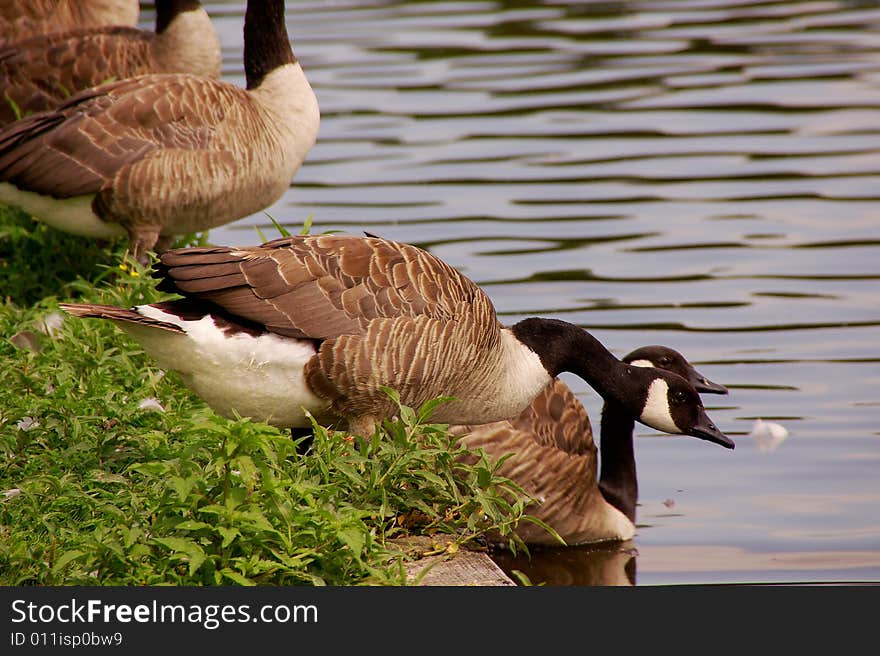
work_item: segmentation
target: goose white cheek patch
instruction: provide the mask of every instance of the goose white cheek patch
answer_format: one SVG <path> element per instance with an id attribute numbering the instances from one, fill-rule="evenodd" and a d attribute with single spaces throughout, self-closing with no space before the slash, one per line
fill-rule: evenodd
<path id="1" fill-rule="evenodd" d="M 650 385 L 647 396 L 646 402 L 639 420 L 646 425 L 661 431 L 674 434 L 680 434 L 681 430 L 676 425 L 672 417 L 668 399 L 668 384 L 663 379 L 655 379 Z"/>

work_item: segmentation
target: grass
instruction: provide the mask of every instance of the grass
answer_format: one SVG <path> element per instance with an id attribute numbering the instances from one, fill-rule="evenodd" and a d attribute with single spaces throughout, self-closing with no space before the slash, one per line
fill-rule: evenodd
<path id="1" fill-rule="evenodd" d="M 306 585 L 401 584 L 406 582 L 396 538 L 442 533 L 454 536 L 453 548 L 492 533 L 510 537 L 513 524 L 522 519 L 527 497 L 517 485 L 497 475 L 495 466 L 482 456 L 472 466 L 460 463 L 462 452 L 444 426 L 430 423 L 430 410 L 440 399 L 418 410 L 399 406 L 399 417 L 368 439 L 315 427 L 314 448 L 299 456 L 288 433 L 248 419 L 229 420 L 218 417 L 171 372 L 161 371 L 134 342 L 107 321 L 62 318 L 57 302 L 74 300 L 127 306 L 160 300 L 152 279 L 126 256 L 123 243 L 100 245 L 47 228 L 14 211 L 0 208 L 0 459 L 0 584 L 5 585 Z"/>

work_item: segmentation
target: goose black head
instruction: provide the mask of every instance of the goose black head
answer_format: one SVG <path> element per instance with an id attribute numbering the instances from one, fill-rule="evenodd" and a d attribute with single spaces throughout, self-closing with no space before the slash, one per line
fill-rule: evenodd
<path id="1" fill-rule="evenodd" d="M 734 448 L 734 442 L 722 433 L 707 416 L 697 391 L 687 378 L 661 368 L 629 364 L 618 359 L 597 339 L 587 331 L 573 324 L 558 320 L 533 317 L 519 321 L 509 329 L 521 343 L 537 354 L 546 372 L 553 377 L 566 370 L 579 376 L 599 393 L 610 407 L 662 432 L 689 435 L 717 443 L 728 448 Z M 697 374 L 700 386 L 709 386 L 708 381 Z M 685 369 L 691 366 L 685 361 Z"/>
<path id="2" fill-rule="evenodd" d="M 734 442 L 720 431 L 707 415 L 697 391 L 690 382 L 677 374 L 658 368 L 639 367 L 629 364 L 628 373 L 639 386 L 641 392 L 632 398 L 630 411 L 637 420 L 650 427 L 670 434 L 683 434 L 710 441 L 730 449 L 735 447 Z"/>
<path id="3" fill-rule="evenodd" d="M 624 356 L 623 361 L 634 366 L 653 367 L 673 372 L 688 380 L 699 393 L 728 394 L 728 389 L 724 386 L 713 382 L 697 371 L 685 358 L 682 354 L 668 347 L 660 345 L 652 345 L 639 348 Z"/>

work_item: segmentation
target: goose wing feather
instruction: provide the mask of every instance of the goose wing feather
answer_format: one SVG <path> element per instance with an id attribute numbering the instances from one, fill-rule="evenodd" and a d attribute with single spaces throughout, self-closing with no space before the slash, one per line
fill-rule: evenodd
<path id="1" fill-rule="evenodd" d="M 587 411 L 572 391 L 564 382 L 557 378 L 519 415 L 511 421 L 515 428 L 532 433 L 540 444 L 556 448 L 564 452 L 577 455 L 590 454 L 595 455 L 596 447 L 593 440 L 591 423 Z"/>
<path id="2" fill-rule="evenodd" d="M 597 521 L 603 502 L 595 483 L 597 476 L 597 463 L 595 447 L 589 439 L 591 449 L 581 453 L 572 453 L 553 444 L 545 444 L 532 429 L 516 427 L 517 421 L 504 421 L 476 427 L 472 432 L 462 437 L 462 443 L 472 450 L 483 449 L 493 462 L 506 454 L 512 454 L 499 466 L 497 474 L 515 481 L 537 502 L 527 507 L 526 512 L 551 526 L 567 541 L 576 541 L 585 531 L 589 534 L 592 523 Z M 519 522 L 516 532 L 529 544 L 556 544 L 555 538 L 541 526 L 527 522 Z M 477 458 L 471 453 L 463 459 L 473 463 Z"/>
<path id="3" fill-rule="evenodd" d="M 139 7 L 137 0 L 112 0 L 92 1 L 80 0 L 3 0 L 0 4 L 0 42 L 10 43 L 36 35 L 65 30 L 80 26 L 125 25 L 134 26 L 137 22 Z"/>
<path id="4" fill-rule="evenodd" d="M 155 319 L 139 314 L 136 310 L 98 304 L 61 303 L 60 307 L 73 316 L 84 317 L 102 318 L 117 322 L 137 324 L 165 330 L 176 333 L 183 333 L 182 329 L 176 324 Z"/>
<path id="5" fill-rule="evenodd" d="M 338 235 L 320 235 L 284 238 L 253 247 L 192 248 L 167 251 L 162 255 L 157 274 L 163 280 L 160 289 L 209 300 L 227 311 L 263 325 L 271 331 L 293 337 L 325 340 L 348 334 L 365 334 L 369 323 L 377 319 L 425 318 L 455 321 L 466 304 L 495 322 L 487 325 L 495 333 L 499 327 L 491 301 L 475 284 L 441 261 L 417 247 L 381 239 L 360 238 Z"/>
<path id="6" fill-rule="evenodd" d="M 81 28 L 35 36 L 0 49 L 0 85 L 6 97 L 14 100 L 23 115 L 52 108 L 64 101 L 73 91 L 93 87 L 109 81 L 127 78 L 150 71 L 152 61 L 151 42 L 156 36 L 152 33 L 125 26 L 114 26 L 102 28 Z M 7 124 L 16 118 L 11 103 L 0 103 L 0 120 Z"/>
<path id="7" fill-rule="evenodd" d="M 33 191 L 62 198 L 97 192 L 107 183 L 159 149 L 210 150 L 226 116 L 226 108 L 236 103 L 252 103 L 243 89 L 204 78 L 182 74 L 137 77 L 107 84 L 77 94 L 56 110 L 31 115 L 13 124 L 0 134 L 0 180 L 11 182 Z"/>
<path id="8" fill-rule="evenodd" d="M 557 377 L 518 415 L 512 419 L 481 425 L 458 425 L 450 428 L 457 435 L 471 434 L 469 442 L 490 447 L 499 456 L 502 451 L 511 450 L 508 438 L 519 444 L 527 439 L 542 447 L 572 455 L 586 455 L 595 459 L 597 448 L 593 438 L 591 423 L 587 411 L 568 386 Z"/>

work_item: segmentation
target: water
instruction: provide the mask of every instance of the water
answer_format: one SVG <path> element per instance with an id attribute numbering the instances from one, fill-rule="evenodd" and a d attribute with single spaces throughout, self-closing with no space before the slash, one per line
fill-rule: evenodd
<path id="1" fill-rule="evenodd" d="M 709 377 L 730 387 L 729 397 L 704 397 L 714 421 L 738 442 L 733 453 L 710 443 L 637 429 L 636 451 L 640 488 L 637 537 L 625 545 L 534 553 L 531 561 L 502 561 L 537 582 L 669 584 L 699 582 L 880 581 L 880 292 L 880 3 L 851 1 L 647 0 L 636 2 L 388 2 L 288 2 L 288 22 L 294 47 L 317 93 L 323 116 L 319 139 L 287 195 L 267 211 L 294 231 L 311 215 L 317 230 L 364 231 L 425 246 L 484 286 L 506 323 L 533 314 L 563 318 L 586 327 L 620 356 L 641 344 L 662 343 L 682 351 Z M 242 85 L 241 36 L 243 1 L 207 3 L 223 42 L 225 79 Z M 211 232 L 213 242 L 246 245 L 278 234 L 262 213 Z M 791 436 L 773 451 L 761 452 L 748 434 L 756 417 L 783 424 Z M 584 383 L 567 378 L 596 419 L 600 400 Z"/>

